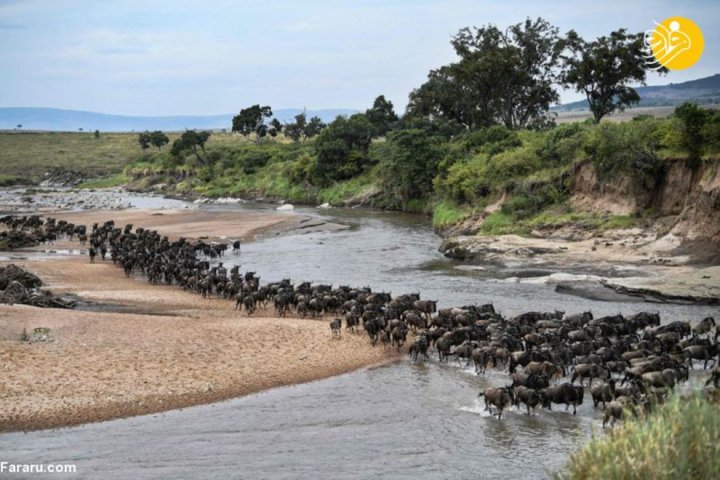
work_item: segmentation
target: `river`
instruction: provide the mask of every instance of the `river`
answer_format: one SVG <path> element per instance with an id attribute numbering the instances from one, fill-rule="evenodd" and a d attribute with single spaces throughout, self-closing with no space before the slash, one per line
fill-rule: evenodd
<path id="1" fill-rule="evenodd" d="M 588 397 L 575 416 L 564 411 L 540 411 L 530 417 L 512 408 L 500 421 L 488 415 L 477 395 L 481 388 L 506 384 L 507 374 L 494 371 L 480 378 L 456 365 L 439 365 L 434 361 L 413 365 L 408 360 L 306 384 L 276 389 L 225 402 L 159 414 L 55 430 L 0 435 L 0 460 L 18 463 L 76 463 L 78 473 L 67 478 L 218 478 L 276 478 L 383 478 L 398 479 L 543 478 L 562 466 L 570 453 L 580 447 L 600 425 L 599 414 Z M 569 313 L 590 310 L 597 315 L 659 310 L 664 320 L 698 320 L 717 311 L 717 307 L 626 302 L 601 302 L 560 294 L 544 280 L 551 271 L 521 268 L 466 269 L 436 252 L 441 239 L 433 233 L 426 218 L 402 214 L 346 209 L 320 210 L 299 207 L 295 212 L 311 216 L 310 224 L 325 221 L 351 225 L 347 230 L 302 232 L 267 236 L 242 246 L 241 256 L 225 256 L 226 264 L 242 263 L 242 271 L 255 270 L 264 282 L 286 278 L 355 286 L 366 286 L 395 293 L 420 292 L 424 298 L 437 299 L 440 306 L 491 302 L 506 316 L 529 310 L 563 310 Z M 260 205 L 207 205 L 199 208 L 240 210 L 272 208 Z M 600 273 L 592 266 L 569 273 Z"/>

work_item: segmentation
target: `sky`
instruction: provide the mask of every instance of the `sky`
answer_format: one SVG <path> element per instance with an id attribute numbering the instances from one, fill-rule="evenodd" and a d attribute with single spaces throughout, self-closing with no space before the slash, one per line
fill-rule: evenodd
<path id="1" fill-rule="evenodd" d="M 691 18 L 702 28 L 706 44 L 703 56 L 695 66 L 663 76 L 649 74 L 648 85 L 675 83 L 720 73 L 720 0 L 612 0 L 576 1 L 404 0 L 272 0 L 268 1 L 222 0 L 102 0 L 0 0 L 0 107 L 48 107 L 131 115 L 195 115 L 231 113 L 256 102 L 278 108 L 368 108 L 376 96 L 383 94 L 402 112 L 409 92 L 423 83 L 429 71 L 456 59 L 449 41 L 461 27 L 492 23 L 502 27 L 540 16 L 566 32 L 572 28 L 588 40 L 622 27 L 638 32 L 652 28 L 653 22 L 677 15 Z M 564 103 L 581 98 L 575 92 L 560 92 Z"/>

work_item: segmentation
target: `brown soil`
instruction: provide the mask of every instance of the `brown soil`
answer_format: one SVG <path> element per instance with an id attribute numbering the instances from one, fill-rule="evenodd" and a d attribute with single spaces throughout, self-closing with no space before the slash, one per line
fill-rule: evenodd
<path id="1" fill-rule="evenodd" d="M 0 431 L 50 428 L 150 413 L 222 400 L 270 388 L 323 378 L 397 358 L 396 354 L 371 347 L 365 335 L 344 333 L 341 340 L 332 340 L 328 321 L 274 318 L 271 311 L 260 311 L 250 318 L 237 312 L 230 300 L 206 299 L 173 286 L 150 286 L 143 278 L 127 278 L 108 261 L 91 264 L 85 256 L 56 260 L 30 259 L 19 264 L 40 276 L 53 293 L 74 293 L 91 302 L 120 305 L 133 313 L 74 311 L 0 305 L 0 364 L 5 371 L 0 379 Z M 85 224 L 114 218 L 118 222 L 153 228 L 172 236 L 206 235 L 249 238 L 268 228 L 295 221 L 294 216 L 258 214 L 206 214 L 202 212 L 135 212 L 88 212 L 56 215 Z M 25 343 L 18 340 L 21 333 L 38 327 L 51 328 L 52 342 Z"/>

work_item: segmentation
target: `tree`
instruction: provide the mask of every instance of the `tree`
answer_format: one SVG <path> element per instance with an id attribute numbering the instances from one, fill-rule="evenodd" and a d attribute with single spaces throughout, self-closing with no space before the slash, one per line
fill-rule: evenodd
<path id="1" fill-rule="evenodd" d="M 355 114 L 348 118 L 339 116 L 320 133 L 314 147 L 317 153 L 316 176 L 320 183 L 327 185 L 332 181 L 348 179 L 353 177 L 362 172 L 368 161 L 367 153 L 371 142 L 376 133 L 374 127 L 364 114 Z"/>
<path id="2" fill-rule="evenodd" d="M 161 147 L 169 143 L 169 138 L 163 132 L 158 130 L 159 131 L 153 131 L 150 135 L 150 141 L 152 145 L 159 149 L 157 150 L 161 152 Z"/>
<path id="3" fill-rule="evenodd" d="M 558 35 L 558 30 L 542 18 L 513 25 L 503 32 L 494 25 L 461 29 L 451 42 L 459 58 L 458 62 L 444 66 L 430 72 L 426 83 L 411 92 L 407 112 L 409 117 L 442 117 L 470 129 L 502 123 L 508 128 L 541 127 L 549 122 L 548 112 L 551 105 L 560 99 L 553 85 L 556 79 L 556 70 L 563 44 Z"/>
<path id="4" fill-rule="evenodd" d="M 410 200 L 426 197 L 433 192 L 433 179 L 437 175 L 439 162 L 443 158 L 444 152 L 443 145 L 447 145 L 442 137 L 428 135 L 423 129 L 407 129 L 390 132 L 387 138 L 387 152 L 380 164 L 383 190 L 391 195 L 404 205 Z"/>
<path id="5" fill-rule="evenodd" d="M 277 134 L 281 133 L 283 128 L 283 124 L 276 118 L 272 118 L 274 119 L 270 122 L 271 127 L 275 130 Z"/>
<path id="6" fill-rule="evenodd" d="M 305 112 L 303 112 L 295 116 L 295 122 L 288 124 L 284 126 L 286 136 L 299 143 L 302 139 L 303 144 L 307 139 L 318 135 L 326 126 L 318 116 L 313 116 L 308 123 Z"/>
<path id="7" fill-rule="evenodd" d="M 640 98 L 636 90 L 628 85 L 636 83 L 645 84 L 648 67 L 643 57 L 644 37 L 642 33 L 628 34 L 626 29 L 620 29 L 607 36 L 603 36 L 591 42 L 586 42 L 573 30 L 569 31 L 565 42 L 567 50 L 563 57 L 563 71 L 561 75 L 561 83 L 585 95 L 596 124 L 606 115 L 618 110 L 623 111 L 626 107 L 639 102 Z M 659 73 L 664 73 L 668 71 L 663 67 Z"/>
<path id="8" fill-rule="evenodd" d="M 101 138 L 100 137 L 100 133 L 99 130 L 96 129 L 94 133 L 94 137 L 97 139 Z"/>
<path id="9" fill-rule="evenodd" d="M 385 136 L 389 130 L 391 130 L 398 121 L 398 117 L 393 108 L 393 103 L 385 99 L 384 95 L 380 95 L 375 99 L 372 107 L 366 111 L 365 115 L 374 126 L 377 132 L 378 136 Z"/>
<path id="10" fill-rule="evenodd" d="M 700 165 L 700 161 L 704 148 L 705 136 L 703 132 L 705 126 L 710 117 L 710 111 L 701 108 L 695 103 L 686 102 L 675 109 L 674 115 L 682 121 L 682 146 L 687 149 L 691 165 L 696 168 Z"/>
<path id="11" fill-rule="evenodd" d="M 320 134 L 320 133 L 326 126 L 324 122 L 317 116 L 313 116 L 307 124 L 305 128 L 304 134 L 306 139 L 314 137 Z"/>
<path id="12" fill-rule="evenodd" d="M 205 149 L 205 145 L 211 134 L 209 131 L 196 132 L 195 130 L 186 130 L 179 138 L 174 141 L 171 150 L 171 154 L 174 156 L 178 156 L 185 151 L 190 150 L 196 157 L 200 163 L 204 165 L 208 163 L 208 158 Z M 205 157 L 204 159 L 200 154 L 198 147 Z"/>
<path id="13" fill-rule="evenodd" d="M 239 114 L 232 118 L 232 131 L 240 133 L 247 138 L 250 134 L 255 133 L 257 141 L 267 133 L 266 127 L 264 122 L 266 118 L 270 118 L 273 114 L 270 106 L 261 106 L 257 104 L 250 107 L 240 110 Z"/>
<path id="14" fill-rule="evenodd" d="M 144 152 L 146 150 L 150 147 L 151 143 L 151 136 L 149 132 L 144 132 L 139 134 L 138 138 L 138 142 Z"/>

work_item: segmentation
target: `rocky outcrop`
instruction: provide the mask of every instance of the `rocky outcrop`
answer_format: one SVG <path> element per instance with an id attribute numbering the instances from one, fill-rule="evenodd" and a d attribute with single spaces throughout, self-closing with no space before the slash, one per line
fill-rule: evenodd
<path id="1" fill-rule="evenodd" d="M 39 277 L 13 264 L 11 264 L 6 267 L 0 267 L 0 303 L 5 304 L 23 304 L 47 308 L 74 308 L 77 303 L 74 301 L 54 296 L 48 292 L 38 290 L 42 283 Z"/>

